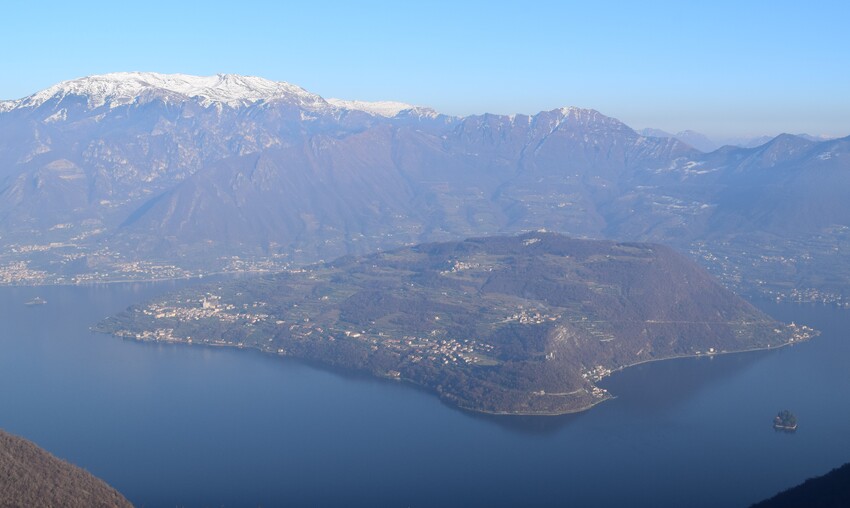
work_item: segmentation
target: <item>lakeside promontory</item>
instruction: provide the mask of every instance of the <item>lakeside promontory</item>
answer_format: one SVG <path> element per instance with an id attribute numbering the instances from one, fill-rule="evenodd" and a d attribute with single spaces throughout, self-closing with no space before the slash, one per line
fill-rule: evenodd
<path id="1" fill-rule="evenodd" d="M 582 411 L 612 396 L 595 383 L 616 370 L 648 361 L 778 347 L 809 338 L 816 332 L 804 326 L 780 324 L 723 287 L 698 265 L 667 247 L 651 244 L 579 240 L 552 233 L 537 232 L 511 237 L 491 237 L 421 245 L 360 257 L 348 257 L 305 269 L 187 289 L 147 304 L 136 306 L 97 325 L 96 330 L 136 340 L 250 348 L 413 383 L 436 392 L 443 399 L 465 409 L 493 413 L 546 415 Z"/>

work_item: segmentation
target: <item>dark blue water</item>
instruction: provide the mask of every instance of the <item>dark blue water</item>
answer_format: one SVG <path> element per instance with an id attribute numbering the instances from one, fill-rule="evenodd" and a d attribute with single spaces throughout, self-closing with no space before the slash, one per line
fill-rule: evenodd
<path id="1" fill-rule="evenodd" d="M 808 343 L 769 352 L 655 363 L 637 367 L 612 377 L 606 385 L 618 398 L 579 415 L 548 418 L 497 418 L 468 414 L 443 405 L 434 395 L 397 383 L 341 374 L 249 351 L 133 343 L 87 331 L 91 323 L 133 304 L 181 285 L 170 283 L 86 287 L 0 288 L 0 427 L 30 439 L 54 453 L 101 476 L 139 506 L 694 506 L 744 506 L 850 460 L 850 313 L 832 308 L 765 304 L 764 309 L 780 319 L 815 325 L 824 335 Z M 795 412 L 801 425 L 796 434 L 775 433 L 771 426 L 772 415 L 786 407 Z M 28 308 L 22 303 L 39 294 L 49 304 Z"/>

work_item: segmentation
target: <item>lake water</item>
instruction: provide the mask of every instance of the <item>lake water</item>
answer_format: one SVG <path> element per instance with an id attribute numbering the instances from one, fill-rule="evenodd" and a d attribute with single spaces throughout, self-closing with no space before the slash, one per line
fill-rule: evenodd
<path id="1" fill-rule="evenodd" d="M 0 427 L 26 438 L 105 479 L 139 506 L 632 506 L 745 506 L 850 460 L 850 312 L 828 307 L 763 304 L 763 308 L 779 319 L 814 325 L 824 333 L 813 341 L 774 351 L 646 364 L 612 376 L 604 386 L 619 397 L 578 415 L 537 418 L 489 417 L 465 413 L 442 404 L 435 396 L 399 383 L 346 375 L 251 351 L 135 343 L 89 332 L 88 326 L 115 312 L 187 282 L 84 287 L 0 288 Z M 801 426 L 795 434 L 776 433 L 771 426 L 772 417 L 783 407 L 795 411 Z M 38 295 L 49 303 L 30 307 L 22 304 Z"/>

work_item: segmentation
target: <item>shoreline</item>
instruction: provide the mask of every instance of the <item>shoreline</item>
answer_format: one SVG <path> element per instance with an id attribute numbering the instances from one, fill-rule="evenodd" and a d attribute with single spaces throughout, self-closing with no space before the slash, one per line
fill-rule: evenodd
<path id="1" fill-rule="evenodd" d="M 210 278 L 218 276 L 250 275 L 280 273 L 282 271 L 264 270 L 245 270 L 241 271 L 223 271 L 177 277 L 171 277 L 140 279 L 114 279 L 93 281 L 77 282 L 59 282 L 29 283 L 14 283 L 0 284 L 0 287 L 16 287 L 20 288 L 29 287 L 33 288 L 48 287 L 89 286 L 120 284 L 143 283 L 149 283 L 153 284 L 158 283 Z"/>
<path id="2" fill-rule="evenodd" d="M 775 350 L 808 341 L 820 334 L 816 329 L 813 336 L 805 340 L 795 341 L 789 341 L 778 345 L 762 347 L 733 351 L 725 351 L 713 353 L 683 355 L 645 360 L 617 368 L 610 373 L 599 380 L 600 381 L 612 376 L 614 374 L 636 366 L 657 362 L 686 359 L 711 358 L 717 356 Z M 457 408 L 476 413 L 497 416 L 530 416 L 553 417 L 579 413 L 587 411 L 600 404 L 617 398 L 617 396 L 609 393 L 608 396 L 584 407 L 568 411 L 547 413 L 537 412 L 532 413 L 528 412 L 490 411 L 462 406 L 458 404 L 454 404 Z M 598 387 L 595 383 L 592 385 Z"/>
<path id="3" fill-rule="evenodd" d="M 725 351 L 713 353 L 683 355 L 645 360 L 617 368 L 610 373 L 599 380 L 600 381 L 610 377 L 614 374 L 636 366 L 657 362 L 687 359 L 710 358 L 722 355 L 729 355 L 774 350 L 790 346 L 810 340 L 821 333 L 815 329 L 815 334 L 811 337 L 805 340 L 787 342 L 773 346 L 762 347 L 733 351 Z M 541 416 L 545 417 L 560 416 L 588 411 L 594 407 L 609 400 L 616 399 L 617 396 L 609 393 L 609 396 L 599 400 L 587 406 L 578 409 L 561 412 L 543 413 L 538 412 L 534 413 L 512 412 L 506 411 L 502 412 L 490 411 L 462 406 L 455 404 L 461 409 L 477 413 L 498 416 Z M 594 386 L 599 387 L 594 382 Z"/>
<path id="4" fill-rule="evenodd" d="M 462 410 L 484 415 L 500 417 L 509 417 L 513 416 L 520 417 L 536 417 L 549 418 L 577 414 L 587 411 L 607 401 L 618 398 L 617 396 L 608 394 L 609 396 L 577 409 L 559 412 L 525 412 L 491 411 L 480 409 L 471 408 L 457 404 L 452 404 L 456 407 Z"/>
<path id="5" fill-rule="evenodd" d="M 632 367 L 655 362 L 681 359 L 702 358 L 712 358 L 717 356 L 774 350 L 806 342 L 820 335 L 819 330 L 813 330 L 813 335 L 807 339 L 801 340 L 795 340 L 772 346 L 759 347 L 732 351 L 720 351 L 713 353 L 690 354 L 644 360 L 617 368 L 611 371 L 611 373 L 601 378 L 600 380 L 607 378 L 616 373 Z"/>
<path id="6" fill-rule="evenodd" d="M 455 408 L 472 413 L 494 416 L 529 416 L 554 417 L 584 412 L 608 400 L 618 398 L 610 394 L 606 397 L 595 401 L 589 405 L 574 409 L 558 412 L 526 412 L 492 411 L 465 406 L 460 404 L 433 388 L 404 377 L 393 377 L 375 374 L 369 371 L 349 368 L 344 366 L 331 364 L 320 360 L 295 356 L 247 345 L 194 342 L 189 342 L 185 340 L 170 340 L 140 339 L 130 336 L 117 335 L 111 332 L 100 330 L 93 326 L 88 329 L 93 333 L 102 334 L 128 341 L 144 344 L 170 345 L 191 347 L 195 346 L 239 350 L 253 350 L 260 354 L 297 361 L 316 367 L 336 372 L 358 375 L 368 379 L 407 384 L 416 389 L 423 390 Z"/>
<path id="7" fill-rule="evenodd" d="M 320 360 L 298 357 L 252 346 L 225 343 L 219 344 L 175 340 L 140 339 L 133 337 L 128 337 L 97 329 L 93 326 L 89 329 L 95 333 L 102 333 L 126 340 L 143 343 L 172 344 L 177 345 L 240 349 L 251 349 L 263 354 L 312 363 L 317 363 L 330 369 L 335 370 L 339 369 L 351 371 L 375 379 L 407 383 L 418 389 L 422 389 L 437 396 L 437 398 L 461 410 L 479 414 L 494 416 L 554 417 L 580 413 L 589 410 L 606 401 L 618 398 L 606 391 L 607 396 L 582 407 L 556 412 L 529 412 L 493 411 L 465 406 L 456 402 L 436 389 L 404 377 L 392 377 L 375 374 L 369 371 L 347 368 L 326 363 Z M 772 346 L 759 347 L 733 351 L 720 351 L 712 353 L 692 354 L 650 359 L 637 362 L 614 369 L 608 374 L 596 381 L 591 383 L 592 387 L 600 388 L 597 383 L 617 373 L 636 366 L 657 362 L 686 359 L 711 358 L 717 356 L 775 350 L 808 341 L 821 334 L 818 330 L 812 330 L 812 335 L 804 340 L 792 340 Z"/>
<path id="8" fill-rule="evenodd" d="M 617 399 L 616 395 L 608 393 L 608 396 L 581 407 L 557 412 L 529 412 L 493 411 L 466 406 L 458 403 L 433 388 L 404 377 L 393 378 L 386 376 L 377 375 L 365 370 L 352 369 L 325 363 L 320 360 L 299 357 L 262 349 L 254 346 L 231 344 L 215 344 L 196 342 L 188 342 L 184 340 L 146 340 L 122 336 L 92 328 L 92 332 L 101 333 L 125 340 L 143 343 L 209 347 L 218 348 L 230 348 L 236 350 L 250 349 L 262 354 L 320 365 L 331 370 L 339 370 L 356 373 L 373 379 L 406 383 L 418 389 L 422 389 L 434 395 L 438 398 L 459 409 L 473 413 L 492 416 L 554 417 L 580 413 L 587 411 L 608 400 Z M 724 351 L 711 354 L 701 354 L 683 355 L 645 360 L 617 368 L 603 378 L 604 379 L 632 367 L 657 362 L 686 359 L 711 358 L 718 356 L 774 350 L 808 341 L 817 336 L 821 332 L 815 331 L 815 335 L 804 341 L 791 341 L 773 346 L 762 347 L 733 351 Z M 598 387 L 594 382 L 593 386 Z"/>
<path id="9" fill-rule="evenodd" d="M 683 359 L 712 358 L 716 356 L 774 350 L 808 341 L 820 335 L 820 331 L 803 327 L 809 335 L 801 339 L 794 337 L 782 343 L 730 351 L 720 351 L 677 355 L 643 360 L 618 367 L 596 380 L 590 381 L 590 387 L 604 390 L 605 396 L 582 406 L 547 412 L 511 411 L 490 410 L 468 406 L 461 403 L 452 394 L 445 394 L 436 388 L 405 377 L 389 376 L 367 370 L 350 368 L 325 362 L 321 359 L 300 357 L 252 345 L 232 343 L 211 343 L 188 341 L 184 339 L 172 340 L 144 339 L 116 334 L 106 330 L 98 330 L 94 324 L 89 330 L 98 333 L 102 333 L 123 339 L 138 342 L 192 346 L 208 346 L 220 348 L 251 349 L 261 353 L 316 364 L 334 370 L 342 370 L 356 373 L 367 377 L 402 382 L 435 395 L 441 400 L 456 408 L 473 413 L 496 416 L 535 416 L 550 417 L 581 413 L 617 396 L 600 387 L 599 383 L 618 372 L 644 364 Z"/>
<path id="10" fill-rule="evenodd" d="M 79 282 L 60 282 L 52 281 L 42 282 L 24 281 L 0 283 L 0 287 L 47 287 L 54 286 L 58 287 L 130 283 L 152 283 L 198 279 L 224 275 L 255 274 L 275 274 L 285 272 L 289 269 L 276 270 L 268 269 L 255 269 L 251 270 L 229 271 L 217 271 L 193 275 L 135 279 L 113 279 Z M 816 300 L 798 300 L 786 299 L 776 300 L 774 294 L 755 292 L 751 290 L 739 290 L 726 288 L 753 304 L 753 300 L 761 300 L 772 303 L 796 305 L 813 305 L 832 306 L 844 309 L 850 309 L 850 301 L 844 302 Z M 317 263 L 304 263 L 297 266 L 308 267 Z M 318 263 L 324 263 L 321 259 Z"/>

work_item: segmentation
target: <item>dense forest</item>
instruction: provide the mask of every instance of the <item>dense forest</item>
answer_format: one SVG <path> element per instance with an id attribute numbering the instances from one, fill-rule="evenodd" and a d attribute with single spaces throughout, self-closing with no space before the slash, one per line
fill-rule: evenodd
<path id="1" fill-rule="evenodd" d="M 132 506 L 121 494 L 101 480 L 81 468 L 57 458 L 29 441 L 12 435 L 0 430 L 0 507 L 61 507 L 65 508 L 116 507 L 128 507 Z"/>

